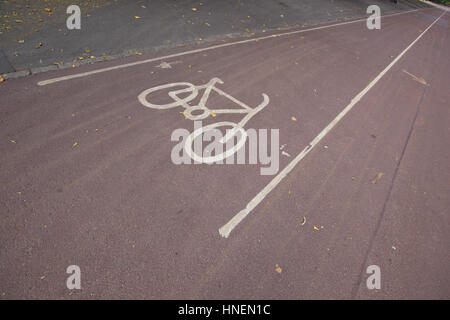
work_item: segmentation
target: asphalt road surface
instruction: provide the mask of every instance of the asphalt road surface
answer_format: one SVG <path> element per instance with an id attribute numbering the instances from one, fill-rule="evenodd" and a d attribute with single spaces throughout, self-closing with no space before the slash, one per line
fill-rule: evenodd
<path id="1" fill-rule="evenodd" d="M 449 251 L 450 205 L 449 128 L 450 118 L 448 80 L 450 69 L 449 13 L 430 8 L 383 17 L 380 30 L 367 30 L 365 19 L 321 27 L 291 29 L 287 32 L 258 34 L 243 41 L 232 39 L 162 51 L 77 68 L 53 71 L 0 83 L 0 215 L 0 298 L 72 299 L 84 298 L 219 299 L 375 299 L 450 298 Z M 171 134 L 178 127 L 193 131 L 193 121 L 185 117 L 182 106 L 162 111 L 145 107 L 137 98 L 146 89 L 181 81 L 201 86 L 216 77 L 224 82 L 215 86 L 253 108 L 261 103 L 265 93 L 270 103 L 246 124 L 245 129 L 279 129 L 280 155 L 279 171 L 274 175 L 260 175 L 261 164 L 230 165 L 208 164 L 175 165 L 171 160 Z M 81 269 L 81 290 L 66 289 L 66 267 L 77 264 Z M 377 264 L 381 271 L 381 289 L 368 290 L 366 267 Z M 251 208 L 225 238 L 218 230 L 245 208 Z M 203 120 L 203 124 L 242 120 L 242 114 L 216 114 Z M 223 97 L 212 92 L 206 104 L 210 109 L 226 107 Z M 170 103 L 167 91 L 154 96 L 155 103 Z"/>

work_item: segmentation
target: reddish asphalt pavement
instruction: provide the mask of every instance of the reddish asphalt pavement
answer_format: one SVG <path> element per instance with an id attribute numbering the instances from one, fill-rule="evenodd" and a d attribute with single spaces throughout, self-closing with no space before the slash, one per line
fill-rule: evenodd
<path id="1" fill-rule="evenodd" d="M 367 30 L 365 20 L 206 50 L 43 85 L 37 82 L 236 41 L 232 38 L 206 45 L 165 50 L 155 53 L 8 80 L 0 84 L 0 298 L 73 299 L 81 298 L 220 299 L 386 299 L 439 298 L 450 299 L 449 249 L 450 237 L 450 108 L 448 83 L 450 72 L 449 14 L 434 8 L 383 17 L 380 30 Z M 199 86 L 218 76 L 224 83 L 216 86 L 254 108 L 266 93 L 271 102 L 244 126 L 248 129 L 280 129 L 280 144 L 287 155 L 280 153 L 280 171 L 288 165 L 357 95 L 432 24 L 426 31 L 361 99 L 225 239 L 218 231 L 275 177 L 260 175 L 260 165 L 173 165 L 171 133 L 178 128 L 193 130 L 193 122 L 183 116 L 181 107 L 167 110 L 146 109 L 137 99 L 141 91 L 167 83 L 188 82 Z M 66 289 L 66 267 L 74 264 L 80 266 L 82 291 Z M 366 267 L 377 264 L 381 270 L 381 290 L 366 289 Z M 219 121 L 239 121 L 243 115 L 218 114 L 203 121 L 204 125 Z M 208 104 L 224 107 L 222 98 L 212 93 Z M 171 64 L 171 68 L 158 67 L 163 62 Z M 170 102 L 160 94 L 158 102 Z"/>

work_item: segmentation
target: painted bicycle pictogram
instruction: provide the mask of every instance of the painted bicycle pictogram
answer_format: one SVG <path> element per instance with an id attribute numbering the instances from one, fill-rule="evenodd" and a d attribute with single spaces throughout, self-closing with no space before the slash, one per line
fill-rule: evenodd
<path id="1" fill-rule="evenodd" d="M 185 142 L 185 150 L 192 159 L 200 163 L 211 163 L 222 160 L 234 154 L 245 144 L 247 137 L 244 127 L 249 120 L 268 105 L 269 101 L 269 97 L 263 93 L 263 100 L 257 107 L 253 108 L 216 87 L 215 85 L 224 83 L 221 79 L 214 77 L 207 84 L 195 86 L 191 83 L 185 82 L 170 83 L 150 88 L 139 94 L 138 99 L 142 105 L 150 108 L 164 110 L 179 107 L 185 108 L 184 114 L 187 118 L 194 121 L 204 119 L 213 114 L 217 115 L 222 114 L 245 114 L 242 120 L 237 123 L 233 122 L 225 121 L 218 122 L 204 126 L 193 131 L 187 138 Z M 195 139 L 200 135 L 210 130 L 216 129 L 223 127 L 231 127 L 220 141 L 225 144 L 228 140 L 237 136 L 238 142 L 231 148 L 213 156 L 209 156 L 205 157 L 194 152 L 193 145 Z M 241 107 L 238 109 L 209 109 L 206 105 L 209 96 L 212 90 Z M 168 92 L 169 97 L 174 101 L 166 104 L 155 104 L 148 101 L 148 97 L 155 92 L 177 87 L 185 87 L 181 89 L 175 89 Z M 201 90 L 204 90 L 199 102 L 195 106 L 188 103 L 196 98 Z M 179 96 L 189 94 L 182 98 Z"/>

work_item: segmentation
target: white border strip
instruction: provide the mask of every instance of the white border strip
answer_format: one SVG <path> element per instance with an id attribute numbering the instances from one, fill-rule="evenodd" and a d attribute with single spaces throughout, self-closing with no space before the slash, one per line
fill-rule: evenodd
<path id="1" fill-rule="evenodd" d="M 231 220 L 219 229 L 219 232 L 222 237 L 227 238 L 231 232 L 255 207 L 280 183 L 283 178 L 287 176 L 298 163 L 320 142 L 322 138 L 326 136 L 336 125 L 353 107 L 392 67 L 436 22 L 447 12 L 443 12 L 428 28 L 424 31 L 405 49 L 374 79 L 357 95 L 353 98 L 349 104 L 310 142 L 308 146 L 301 151 L 285 168 L 262 189 L 247 205 L 246 208 L 237 213 Z"/>
<path id="2" fill-rule="evenodd" d="M 54 78 L 38 82 L 37 84 L 40 86 L 51 84 L 62 81 L 74 79 L 114 70 L 120 69 L 143 64 L 158 61 L 160 60 L 173 58 L 186 55 L 193 54 L 225 47 L 263 40 L 273 38 L 290 35 L 311 31 L 323 29 L 365 21 L 368 19 L 366 18 L 329 25 L 322 26 L 309 29 L 293 31 L 245 40 L 229 43 L 221 44 L 199 49 L 197 49 L 169 55 L 153 58 L 134 62 L 115 66 L 103 68 L 87 72 Z M 404 14 L 419 11 L 419 9 L 397 13 L 381 16 L 386 17 Z"/>

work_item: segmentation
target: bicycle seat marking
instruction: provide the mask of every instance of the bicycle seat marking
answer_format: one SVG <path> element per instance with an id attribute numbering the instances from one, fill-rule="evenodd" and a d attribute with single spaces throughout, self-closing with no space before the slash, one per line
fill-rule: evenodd
<path id="1" fill-rule="evenodd" d="M 185 117 L 193 121 L 205 119 L 212 114 L 245 114 L 242 120 L 237 123 L 233 122 L 217 122 L 197 129 L 188 136 L 185 143 L 185 149 L 188 155 L 195 161 L 202 163 L 211 163 L 225 159 L 238 151 L 245 143 L 247 136 L 243 128 L 249 120 L 268 105 L 269 101 L 269 97 L 263 93 L 263 100 L 257 107 L 252 108 L 218 88 L 214 85 L 224 83 L 221 79 L 214 77 L 207 84 L 195 86 L 191 83 L 185 82 L 179 82 L 166 84 L 147 89 L 140 93 L 138 97 L 139 102 L 143 105 L 150 108 L 162 110 L 180 107 L 186 109 L 183 113 Z M 210 130 L 225 126 L 230 128 L 220 142 L 224 143 L 235 136 L 238 131 L 240 132 L 237 143 L 233 148 L 215 156 L 204 157 L 195 153 L 192 147 L 195 138 L 200 135 Z M 220 95 L 230 100 L 241 107 L 240 109 L 210 109 L 205 105 L 212 90 Z M 181 86 L 186 88 L 180 89 L 175 89 L 168 92 L 169 97 L 174 101 L 167 104 L 162 105 L 150 103 L 147 98 L 153 93 L 157 91 Z M 188 104 L 198 96 L 199 91 L 205 89 L 197 106 Z M 201 113 L 193 115 L 194 111 Z M 182 99 L 180 95 L 187 95 Z"/>

